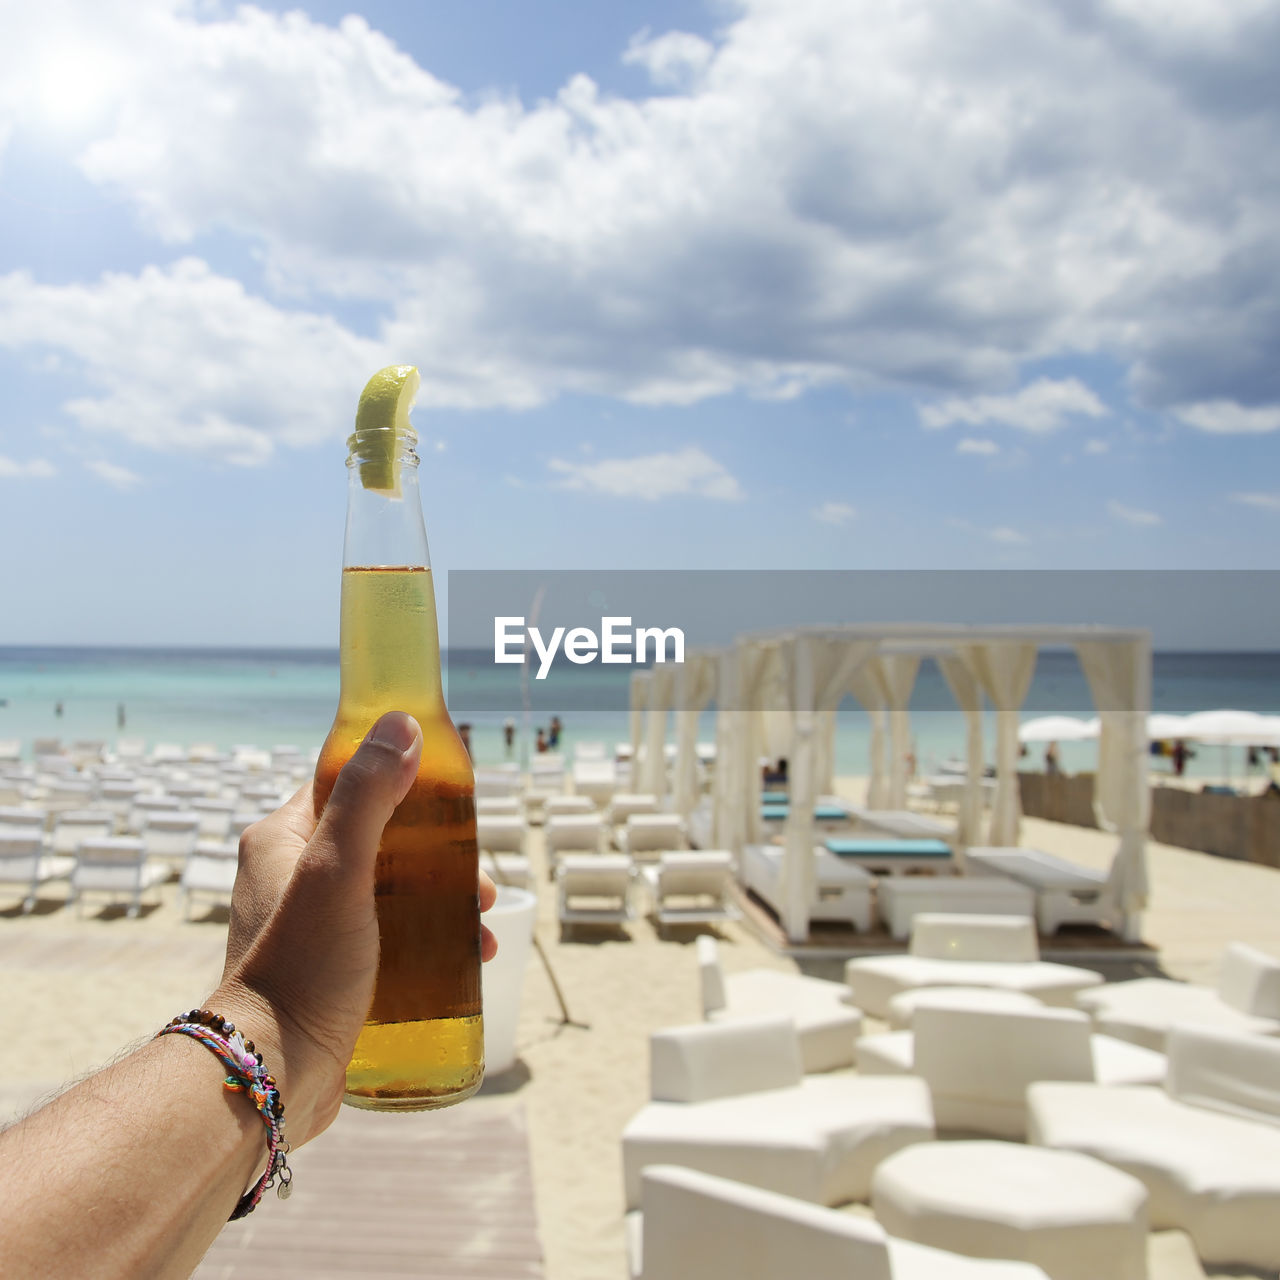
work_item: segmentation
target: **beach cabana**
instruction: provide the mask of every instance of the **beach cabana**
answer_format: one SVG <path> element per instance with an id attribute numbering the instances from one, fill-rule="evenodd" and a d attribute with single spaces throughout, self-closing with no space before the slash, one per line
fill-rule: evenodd
<path id="1" fill-rule="evenodd" d="M 812 627 L 743 636 L 721 660 L 722 695 L 717 704 L 718 765 L 714 791 L 716 845 L 737 851 L 760 840 L 760 760 L 769 722 L 790 715 L 789 804 L 786 824 L 783 927 L 794 942 L 807 938 L 813 878 L 814 805 L 823 788 L 830 789 L 831 754 L 824 746 L 829 720 L 847 693 L 881 714 L 888 710 L 898 735 L 884 796 L 894 795 L 894 769 L 902 769 L 909 729 L 905 711 L 921 655 L 934 655 L 966 718 L 970 757 L 958 835 L 962 844 L 973 840 L 981 810 L 981 700 L 984 694 L 996 711 L 996 790 L 986 843 L 1004 847 L 1017 845 L 1020 817 L 1017 770 L 1019 713 L 1033 676 L 1040 647 L 1073 647 L 1099 713 L 1099 763 L 1094 802 L 1100 826 L 1120 836 L 1109 885 L 1127 921 L 1126 934 L 1136 935 L 1147 892 L 1144 853 L 1150 806 L 1146 769 L 1146 724 L 1150 701 L 1150 635 L 1143 631 L 1092 626 L 954 626 L 939 624 L 861 624 L 838 627 Z"/>

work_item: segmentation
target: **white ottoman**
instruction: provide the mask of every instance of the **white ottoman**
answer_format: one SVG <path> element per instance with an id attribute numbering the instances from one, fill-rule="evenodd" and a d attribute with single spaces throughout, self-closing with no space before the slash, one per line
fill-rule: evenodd
<path id="1" fill-rule="evenodd" d="M 973 1257 L 1013 1259 L 1038 1264 L 1052 1280 L 1146 1280 L 1147 1191 L 1140 1181 L 1089 1156 L 1000 1142 L 950 1142 L 918 1144 L 884 1159 L 873 1176 L 871 1201 L 876 1218 L 890 1235 Z M 1043 1160 L 1042 1155 L 1072 1158 Z"/>
<path id="2" fill-rule="evenodd" d="M 1015 1012 L 1040 1009 L 1044 1007 L 1038 999 L 1024 992 L 991 988 L 957 986 L 953 987 L 924 987 L 905 991 L 891 998 L 888 1008 L 888 1022 L 894 1030 L 911 1029 L 917 1008 L 958 1008 L 968 1010 Z"/>

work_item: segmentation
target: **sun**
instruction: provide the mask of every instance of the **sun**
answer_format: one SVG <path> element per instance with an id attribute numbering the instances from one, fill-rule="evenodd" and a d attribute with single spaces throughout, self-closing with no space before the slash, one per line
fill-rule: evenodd
<path id="1" fill-rule="evenodd" d="M 87 46 L 61 43 L 40 57 L 33 69 L 33 106 L 40 119 L 47 124 L 60 129 L 76 129 L 94 124 L 105 112 L 113 99 L 119 81 L 118 68 L 104 51 Z"/>

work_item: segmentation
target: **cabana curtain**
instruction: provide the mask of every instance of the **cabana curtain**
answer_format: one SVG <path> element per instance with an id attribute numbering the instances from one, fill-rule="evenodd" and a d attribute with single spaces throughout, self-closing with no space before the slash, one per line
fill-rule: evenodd
<path id="1" fill-rule="evenodd" d="M 1150 818 L 1150 789 L 1145 784 L 1148 751 L 1146 720 L 1149 703 L 1149 655 L 1146 646 L 1097 640 L 1077 642 L 1075 649 L 1099 714 L 1098 766 L 1094 784 L 1094 808 L 1100 827 L 1119 834 L 1120 840 L 1113 862 L 1110 885 L 1126 915 L 1134 916 L 1146 907 L 1148 887 L 1143 849 Z"/>
<path id="2" fill-rule="evenodd" d="M 717 657 L 709 652 L 687 653 L 685 663 L 679 669 L 676 681 L 676 746 L 673 787 L 675 810 L 686 819 L 696 805 L 699 793 L 698 778 L 697 735 L 700 715 L 715 694 L 718 669 Z"/>
<path id="3" fill-rule="evenodd" d="M 958 859 L 963 863 L 963 851 L 970 845 L 980 843 L 983 811 L 982 784 L 984 764 L 982 711 L 983 707 L 982 691 L 975 676 L 967 664 L 955 654 L 941 654 L 936 660 L 943 677 L 965 718 L 966 734 L 966 780 L 957 817 L 956 843 Z"/>
<path id="4" fill-rule="evenodd" d="M 1019 712 L 1029 690 L 1035 667 L 1037 647 L 1034 643 L 996 640 L 962 646 L 962 653 L 978 682 L 996 709 L 997 748 L 996 753 L 996 787 L 987 839 L 988 846 L 1017 846 L 1020 826 L 1020 802 L 1017 773 L 1020 747 L 1018 739 Z"/>
<path id="5" fill-rule="evenodd" d="M 781 665 L 788 683 L 794 726 L 789 759 L 789 806 L 785 832 L 783 925 L 790 939 L 803 940 L 809 933 L 809 907 L 814 895 L 814 809 L 818 793 L 815 765 L 815 738 L 820 714 L 834 710 L 847 691 L 859 668 L 876 653 L 875 640 L 855 641 L 800 634 L 791 638 L 781 651 Z"/>

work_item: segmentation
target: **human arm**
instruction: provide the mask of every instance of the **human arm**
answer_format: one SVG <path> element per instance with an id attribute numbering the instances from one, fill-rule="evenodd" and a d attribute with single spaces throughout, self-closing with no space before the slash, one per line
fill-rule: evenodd
<path id="1" fill-rule="evenodd" d="M 0 1136 L 0 1250 L 5 1277 L 171 1277 L 188 1276 L 266 1163 L 265 1125 L 247 1098 L 221 1088 L 226 1072 L 208 1049 L 183 1035 L 164 1035 L 88 1079 Z M 368 1008 L 377 967 L 378 939 L 373 896 L 374 861 L 382 828 L 414 779 L 422 738 L 413 719 L 394 713 L 382 718 L 343 770 L 317 824 L 309 786 L 244 834 L 233 901 L 226 964 L 221 982 L 201 1005 L 230 1019 L 254 1041 L 286 1104 L 286 1138 L 295 1149 L 323 1130 L 337 1114 L 348 1060 Z M 481 907 L 493 904 L 493 885 L 481 876 Z M 485 930 L 483 948 L 486 959 L 497 947 Z"/>

